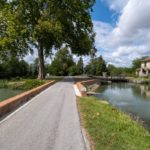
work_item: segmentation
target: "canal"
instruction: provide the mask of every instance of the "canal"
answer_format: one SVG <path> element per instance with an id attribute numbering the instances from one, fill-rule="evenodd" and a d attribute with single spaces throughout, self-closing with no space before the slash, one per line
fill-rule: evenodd
<path id="1" fill-rule="evenodd" d="M 97 98 L 106 100 L 114 106 L 125 112 L 129 113 L 139 118 L 144 121 L 144 125 L 150 130 L 150 86 L 148 85 L 141 85 L 130 83 L 113 83 L 109 85 L 103 85 L 97 90 L 97 94 L 95 95 Z"/>
<path id="2" fill-rule="evenodd" d="M 7 88 L 0 88 L 0 102 L 6 99 L 14 96 L 22 92 L 22 90 L 15 90 Z"/>

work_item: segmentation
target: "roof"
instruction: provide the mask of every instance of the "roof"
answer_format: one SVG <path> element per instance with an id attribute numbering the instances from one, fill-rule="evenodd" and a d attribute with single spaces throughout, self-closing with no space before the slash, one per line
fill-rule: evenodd
<path id="1" fill-rule="evenodd" d="M 146 58 L 141 61 L 145 61 L 144 62 L 150 61 L 150 58 Z"/>

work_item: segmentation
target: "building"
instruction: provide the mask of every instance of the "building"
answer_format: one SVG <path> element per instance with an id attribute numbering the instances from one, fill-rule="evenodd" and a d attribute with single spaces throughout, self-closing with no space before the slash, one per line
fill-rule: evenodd
<path id="1" fill-rule="evenodd" d="M 146 77 L 150 76 L 150 58 L 145 58 L 145 59 L 141 61 L 141 68 L 137 69 L 136 71 L 136 75 L 140 77 Z"/>

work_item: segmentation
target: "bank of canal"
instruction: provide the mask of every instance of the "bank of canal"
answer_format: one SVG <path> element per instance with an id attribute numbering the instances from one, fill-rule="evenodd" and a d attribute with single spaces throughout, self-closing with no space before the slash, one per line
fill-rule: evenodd
<path id="1" fill-rule="evenodd" d="M 23 80 L 17 80 L 13 81 L 9 80 L 10 81 L 4 80 L 0 80 L 0 102 L 6 99 L 17 95 L 18 94 L 19 94 L 25 91 L 30 90 L 34 88 L 44 84 L 45 83 L 49 81 L 50 80 L 45 80 L 29 79 L 25 79 Z"/>
<path id="2" fill-rule="evenodd" d="M 142 119 L 147 128 L 150 130 L 150 86 L 146 85 L 142 85 L 130 83 L 113 83 L 109 85 L 103 85 L 97 90 L 98 94 L 94 94 L 97 98 L 106 100 L 114 106 L 125 112 L 132 114 Z"/>

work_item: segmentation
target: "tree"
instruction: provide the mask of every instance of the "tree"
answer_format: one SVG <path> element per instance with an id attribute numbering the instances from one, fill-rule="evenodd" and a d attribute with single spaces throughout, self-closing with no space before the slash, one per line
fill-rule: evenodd
<path id="1" fill-rule="evenodd" d="M 132 68 L 130 67 L 117 67 L 113 65 L 109 64 L 108 67 L 108 74 L 112 76 L 116 76 L 125 75 L 131 76 L 134 72 Z"/>
<path id="2" fill-rule="evenodd" d="M 54 75 L 65 76 L 69 74 L 69 68 L 75 65 L 74 61 L 73 60 L 72 56 L 69 52 L 67 48 L 62 48 L 64 49 L 61 49 L 57 52 L 55 57 L 50 66 L 50 71 L 49 69 L 50 74 Z"/>
<path id="3" fill-rule="evenodd" d="M 93 52 L 94 46 L 93 47 L 94 39 L 93 26 L 90 15 L 90 12 L 95 0 L 86 0 L 88 1 L 81 0 L 71 1 L 63 0 L 65 1 L 51 0 L 42 0 L 38 1 L 32 0 L 27 1 L 25 0 L 14 0 L 9 2 L 13 11 L 11 13 L 13 17 L 13 22 L 17 26 L 18 32 L 14 32 L 20 35 L 15 35 L 12 39 L 18 39 L 21 43 L 20 43 L 23 47 L 30 48 L 30 45 L 34 45 L 38 49 L 39 65 L 39 73 L 38 78 L 44 78 L 44 56 L 48 56 L 51 51 L 52 47 L 59 48 L 63 44 L 67 45 L 71 50 L 74 54 L 81 55 L 87 55 Z M 12 37 L 13 33 L 11 32 L 9 36 Z M 10 42 L 10 47 L 12 46 L 12 42 Z M 28 51 L 22 50 L 27 53 Z M 8 45 L 7 43 L 4 45 Z"/>
<path id="4" fill-rule="evenodd" d="M 3 64 L 1 62 L 0 64 L 0 78 L 4 78 L 5 76 L 6 69 L 5 69 Z"/>
<path id="5" fill-rule="evenodd" d="M 7 59 L 13 57 L 24 57 L 30 51 L 31 51 L 30 47 L 27 41 L 28 41 L 27 38 L 28 37 L 27 32 L 26 34 L 27 29 L 25 26 L 25 25 L 19 23 L 17 19 L 15 17 L 17 14 L 17 10 L 12 7 L 11 2 L 8 2 L 3 0 L 3 1 L 0 2 L 1 6 L 0 4 L 0 59 Z"/>
<path id="6" fill-rule="evenodd" d="M 68 72 L 70 76 L 80 75 L 78 73 L 77 65 L 76 64 L 74 65 L 70 67 L 69 66 Z"/>
<path id="7" fill-rule="evenodd" d="M 94 58 L 93 57 L 90 61 L 90 62 L 86 67 L 86 71 L 89 75 L 93 75 L 100 76 L 104 73 L 102 72 L 107 72 L 107 69 L 105 61 L 102 57 L 102 56 Z"/>
<path id="8" fill-rule="evenodd" d="M 148 56 L 143 56 L 145 57 L 138 58 L 134 60 L 133 60 L 132 64 L 132 68 L 135 73 L 135 70 L 141 67 L 141 61 L 146 58 L 148 58 Z"/>
<path id="9" fill-rule="evenodd" d="M 29 66 L 24 60 L 20 60 L 16 57 L 13 57 L 9 58 L 9 59 L 2 62 L 0 66 L 1 78 L 10 78 L 19 76 L 21 77 L 25 76 L 24 77 L 28 75 L 28 70 Z"/>
<path id="10" fill-rule="evenodd" d="M 36 77 L 38 74 L 38 58 L 36 58 L 33 63 L 29 65 L 29 67 L 28 76 L 32 77 Z"/>
<path id="11" fill-rule="evenodd" d="M 102 56 L 101 56 L 97 58 L 96 69 L 96 75 L 99 76 L 103 75 L 103 72 L 107 72 L 106 64 Z"/>
<path id="12" fill-rule="evenodd" d="M 79 75 L 83 74 L 84 70 L 84 66 L 82 57 L 80 57 L 78 62 L 76 66 L 77 74 Z"/>

